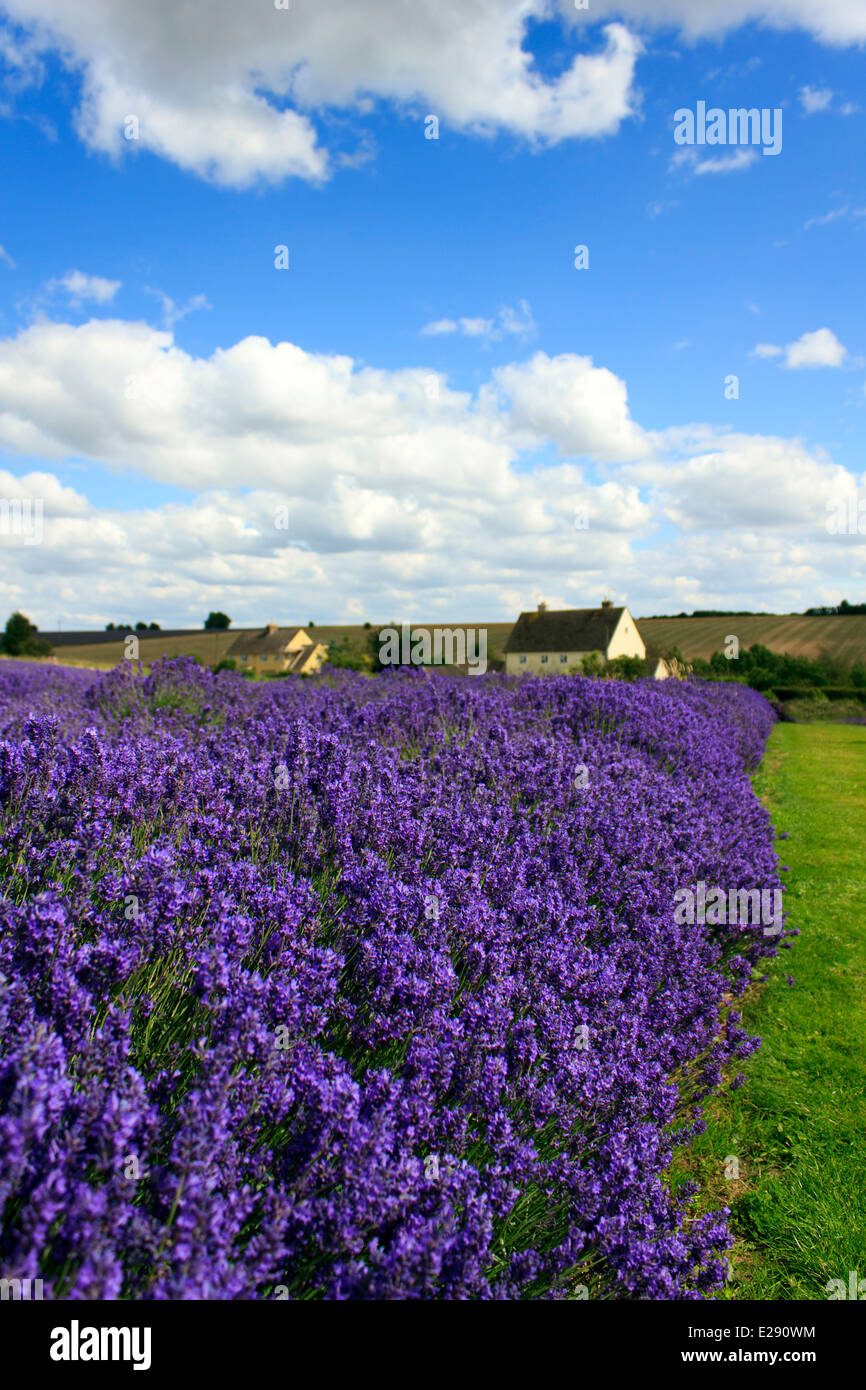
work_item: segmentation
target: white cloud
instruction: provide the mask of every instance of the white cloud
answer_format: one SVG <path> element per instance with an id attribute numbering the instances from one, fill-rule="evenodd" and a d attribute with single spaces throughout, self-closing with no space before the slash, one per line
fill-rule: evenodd
<path id="1" fill-rule="evenodd" d="M 203 292 L 192 296 L 185 305 L 178 305 L 173 299 L 160 289 L 145 287 L 145 292 L 159 299 L 162 305 L 163 313 L 163 327 L 170 330 L 181 320 L 190 313 L 198 310 L 212 308 Z"/>
<path id="2" fill-rule="evenodd" d="M 788 369 L 795 369 L 825 367 L 839 367 L 843 365 L 848 355 L 847 350 L 831 330 L 825 327 L 815 331 L 805 333 L 797 340 L 783 347 L 766 343 L 758 344 L 753 353 L 761 358 L 784 357 L 783 366 Z"/>
<path id="3" fill-rule="evenodd" d="M 836 94 L 831 88 L 816 89 L 807 85 L 801 88 L 798 94 L 800 102 L 806 115 L 810 115 L 822 112 L 831 112 L 843 116 L 851 116 L 861 109 L 857 103 L 850 101 L 844 102 L 838 106 L 833 107 L 833 99 Z"/>
<path id="4" fill-rule="evenodd" d="M 801 338 L 787 347 L 785 366 L 791 369 L 814 367 L 840 367 L 847 356 L 847 350 L 839 341 L 830 329 L 823 328 L 813 332 L 803 334 Z"/>
<path id="5" fill-rule="evenodd" d="M 804 225 L 804 231 L 816 226 L 826 225 L 838 220 L 847 219 L 858 219 L 866 216 L 866 208 L 851 208 L 847 207 L 834 209 L 826 214 L 808 219 Z"/>
<path id="6" fill-rule="evenodd" d="M 755 0 L 591 0 L 590 10 L 576 13 L 586 23 L 612 14 L 658 27 L 677 26 L 687 38 L 718 36 L 751 22 L 777 30 L 800 29 L 829 44 L 856 44 L 866 39 L 866 8 L 857 0 Z M 560 7 L 566 12 L 573 7 L 572 0 L 559 0 Z"/>
<path id="7" fill-rule="evenodd" d="M 430 322 L 420 330 L 424 336 L 437 336 L 459 334 L 469 337 L 483 338 L 489 341 L 497 341 L 509 334 L 523 339 L 532 336 L 537 330 L 529 305 L 525 300 L 521 300 L 517 309 L 507 306 L 501 308 L 495 318 L 465 317 L 456 320 L 445 318 Z"/>
<path id="8" fill-rule="evenodd" d="M 707 446 L 680 459 L 673 457 L 680 441 L 664 432 L 659 443 L 668 447 L 663 461 L 648 461 L 627 467 L 626 477 L 651 489 L 653 500 L 667 518 L 685 532 L 724 531 L 739 532 L 798 527 L 810 533 L 826 518 L 825 499 L 851 476 L 821 453 L 812 453 L 799 441 L 766 436 L 734 435 L 710 437 Z"/>
<path id="9" fill-rule="evenodd" d="M 420 330 L 422 334 L 429 336 L 438 336 L 456 333 L 460 331 L 460 323 L 455 320 L 445 318 L 440 320 L 432 321 L 427 324 Z"/>
<path id="10" fill-rule="evenodd" d="M 743 607 L 806 605 L 819 585 L 855 591 L 855 552 L 825 533 L 826 500 L 855 481 L 829 459 L 796 441 L 722 434 L 709 425 L 680 426 L 648 435 L 629 415 L 626 383 L 585 356 L 540 354 L 495 370 L 476 396 L 454 390 L 424 366 L 387 370 L 360 366 L 347 356 L 308 353 L 296 345 L 249 338 L 201 358 L 177 348 L 171 333 L 139 323 L 97 319 L 80 326 L 42 321 L 0 343 L 0 448 L 47 462 L 22 478 L 0 473 L 0 496 L 44 498 L 45 534 L 41 546 L 3 535 L 0 605 L 23 608 L 42 627 L 135 618 L 196 626 L 211 607 L 224 608 L 237 624 L 308 619 L 510 617 L 537 589 L 562 606 L 595 604 L 608 589 L 639 612 L 687 606 L 679 595 L 693 590 L 698 607 L 734 601 L 748 581 Z M 92 463 L 185 491 L 182 497 L 145 508 L 91 504 L 86 497 Z M 50 463 L 68 459 L 80 470 L 81 484 L 72 490 L 54 477 Z M 661 525 L 678 528 L 676 541 L 654 538 Z M 288 508 L 289 531 L 275 526 L 278 508 Z M 606 477 L 604 464 L 619 460 L 616 478 Z M 589 519 L 586 528 L 574 525 L 578 508 Z"/>
<path id="11" fill-rule="evenodd" d="M 86 301 L 92 301 L 98 304 L 105 304 L 112 300 L 121 286 L 121 282 L 94 275 L 90 275 L 78 270 L 71 270 L 61 277 L 49 282 L 47 288 L 49 292 L 64 291 L 71 303 L 76 304 Z"/>
<path id="12" fill-rule="evenodd" d="M 670 168 L 674 170 L 680 168 L 697 175 L 735 173 L 750 167 L 758 160 L 757 151 L 740 147 L 728 154 L 702 158 L 695 147 L 684 147 L 674 153 L 670 161 Z"/>
<path id="13" fill-rule="evenodd" d="M 16 264 L 11 256 L 1 244 L 0 246 L 0 260 L 6 263 L 10 268 L 15 269 Z"/>
<path id="14" fill-rule="evenodd" d="M 53 473 L 34 471 L 17 476 L 6 470 L 0 469 L 0 498 L 10 501 L 33 502 L 39 501 L 54 517 L 70 517 L 87 515 L 91 510 L 86 498 L 71 488 L 61 484 Z"/>
<path id="15" fill-rule="evenodd" d="M 541 142 L 612 134 L 633 112 L 632 79 L 641 41 L 621 24 L 614 22 L 576 51 L 569 67 L 554 80 L 541 79 L 522 43 L 529 19 L 549 16 L 549 0 L 419 0 L 411 6 L 392 0 L 358 6 L 354 0 L 329 0 L 328 5 L 294 4 L 286 11 L 264 4 L 254 13 L 230 0 L 212 0 L 205 19 L 196 7 L 163 0 L 130 7 L 103 0 L 59 10 L 53 0 L 5 0 L 11 17 L 34 31 L 43 49 L 58 47 L 70 65 L 82 70 L 83 89 L 77 129 L 90 147 L 117 157 L 143 147 L 198 175 L 233 188 L 295 176 L 314 181 L 328 177 L 335 160 L 321 144 L 312 116 L 333 107 L 362 114 L 371 97 L 384 99 L 416 114 L 435 113 L 445 126 L 482 133 L 500 130 Z M 128 116 L 137 118 L 136 139 L 123 136 Z"/>
<path id="16" fill-rule="evenodd" d="M 497 368 L 492 375 L 500 395 L 510 401 L 512 426 L 517 430 L 535 437 L 552 441 L 563 455 L 586 455 L 602 461 L 632 460 L 653 450 L 648 438 L 629 415 L 626 384 L 606 368 L 595 367 L 591 358 L 566 353 L 552 358 L 538 351 L 528 363 Z"/>
<path id="17" fill-rule="evenodd" d="M 834 94 L 833 89 L 817 89 L 807 85 L 799 90 L 798 97 L 806 115 L 828 110 L 831 105 Z"/>
<path id="18" fill-rule="evenodd" d="M 435 471 L 444 488 L 507 486 L 507 461 L 514 453 L 517 437 L 547 435 L 566 453 L 608 460 L 636 457 L 648 447 L 644 435 L 628 416 L 626 385 L 607 369 L 594 367 L 591 359 L 566 354 L 553 359 L 540 352 L 528 362 L 499 369 L 476 403 L 422 366 L 389 372 L 355 365 L 347 356 L 311 354 L 292 344 L 250 336 L 205 358 L 193 358 L 175 345 L 171 334 L 140 323 L 96 319 L 79 326 L 41 321 L 0 343 L 0 446 L 56 457 L 72 452 L 172 484 L 181 476 L 191 488 L 241 480 L 251 487 L 272 485 L 289 474 L 301 481 L 319 479 L 328 469 L 361 479 L 394 480 Z"/>
<path id="19" fill-rule="evenodd" d="M 612 134 L 635 110 L 634 69 L 642 44 L 621 20 L 645 27 L 677 27 L 687 39 L 720 35 L 752 22 L 779 30 L 800 29 L 829 44 L 857 44 L 866 40 L 866 7 L 851 0 L 634 0 L 594 0 L 589 10 L 575 10 L 573 0 L 416 0 L 410 7 L 401 0 L 330 0 L 325 4 L 239 6 L 235 0 L 211 0 L 204 18 L 199 7 L 162 0 L 119 6 L 115 0 L 89 0 L 86 5 L 57 6 L 56 0 L 5 0 L 5 9 L 22 30 L 0 34 L 0 43 L 26 82 L 41 80 L 40 55 L 54 50 L 83 78 L 77 130 L 90 147 L 116 157 L 144 148 L 201 177 L 235 188 L 297 176 L 314 182 L 327 178 L 333 168 L 370 157 L 366 132 L 357 132 L 355 149 L 334 154 L 322 145 L 313 117 L 334 108 L 364 115 L 378 98 L 419 114 L 433 113 L 453 128 L 483 133 L 501 130 L 539 142 Z M 556 5 L 565 28 L 581 41 L 591 25 L 590 50 L 577 49 L 567 70 L 552 80 L 540 76 L 523 44 L 530 19 L 549 19 Z M 123 138 L 128 116 L 138 119 L 137 139 Z M 607 20 L 600 43 L 597 47 L 598 22 Z"/>

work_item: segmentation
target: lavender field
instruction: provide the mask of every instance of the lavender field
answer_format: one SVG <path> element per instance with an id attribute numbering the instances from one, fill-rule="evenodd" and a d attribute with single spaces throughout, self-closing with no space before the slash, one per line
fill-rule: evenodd
<path id="1" fill-rule="evenodd" d="M 763 697 L 740 685 L 487 677 L 470 680 L 418 672 L 253 683 L 175 659 L 144 676 L 125 665 L 106 675 L 0 663 L 0 1274 L 44 1281 L 45 1298 L 246 1299 L 703 1299 L 721 1288 L 729 1239 L 725 1210 L 696 1217 L 693 1187 L 668 1180 L 672 1156 L 700 1130 L 706 1098 L 739 1080 L 736 1063 L 759 1045 L 742 1030 L 735 1000 L 781 942 L 757 925 L 679 925 L 674 897 L 696 883 L 778 890 L 774 829 L 749 783 L 775 716 Z"/>

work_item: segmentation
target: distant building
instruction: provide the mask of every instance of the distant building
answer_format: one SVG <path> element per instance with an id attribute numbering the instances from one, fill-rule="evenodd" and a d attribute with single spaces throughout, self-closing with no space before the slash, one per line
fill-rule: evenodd
<path id="1" fill-rule="evenodd" d="M 563 674 L 580 667 L 584 658 L 595 652 L 606 662 L 622 656 L 637 657 L 645 661 L 647 653 L 635 621 L 626 607 L 615 607 L 606 599 L 599 608 L 549 611 L 541 604 L 538 612 L 525 612 L 520 615 L 505 646 L 506 670 L 507 674 Z"/>
<path id="2" fill-rule="evenodd" d="M 315 641 L 303 628 L 281 628 L 275 623 L 269 623 L 262 631 L 241 633 L 226 653 L 227 657 L 235 658 L 241 666 L 263 674 L 289 671 L 295 674 L 311 674 L 318 670 L 327 657 L 326 645 Z"/>
<path id="3" fill-rule="evenodd" d="M 665 656 L 659 644 L 651 641 L 645 641 L 646 657 L 645 666 L 647 675 L 657 679 L 664 679 L 681 675 L 678 662 L 673 658 Z"/>

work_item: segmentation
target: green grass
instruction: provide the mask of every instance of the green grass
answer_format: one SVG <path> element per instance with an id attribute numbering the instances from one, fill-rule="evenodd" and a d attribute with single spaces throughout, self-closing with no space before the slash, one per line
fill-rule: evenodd
<path id="1" fill-rule="evenodd" d="M 749 992 L 743 1010 L 745 1026 L 763 1039 L 761 1049 L 743 1065 L 747 1084 L 714 1103 L 706 1133 L 693 1145 L 687 1166 L 704 1188 L 704 1202 L 730 1205 L 736 1244 L 732 1253 L 730 1281 L 723 1297 L 741 1299 L 826 1300 L 829 1279 L 866 1278 L 866 839 L 866 726 L 777 724 L 754 784 L 779 830 L 791 833 L 779 846 L 787 872 L 786 912 L 802 934 L 769 965 L 769 981 Z M 725 1175 L 725 1164 L 733 1155 L 739 1162 L 739 1180 Z"/>

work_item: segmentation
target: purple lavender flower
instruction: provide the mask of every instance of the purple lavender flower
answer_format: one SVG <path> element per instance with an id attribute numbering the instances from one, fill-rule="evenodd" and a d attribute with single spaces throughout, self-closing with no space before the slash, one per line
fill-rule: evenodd
<path id="1" fill-rule="evenodd" d="M 0 669 L 0 862 L 0 1266 L 5 1277 L 41 1277 L 51 1298 L 565 1299 L 577 1284 L 602 1297 L 702 1298 L 722 1285 L 727 1212 L 693 1219 L 693 1190 L 673 1194 L 664 1178 L 675 1150 L 703 1128 L 703 1103 L 756 1046 L 729 1005 L 784 940 L 740 923 L 681 925 L 674 916 L 676 891 L 699 880 L 770 892 L 780 887 L 772 824 L 748 783 L 775 717 L 764 698 L 739 685 L 444 677 L 407 671 L 373 680 L 350 672 L 258 685 L 178 658 L 144 673 L 127 663 L 105 676 L 5 662 Z"/>

